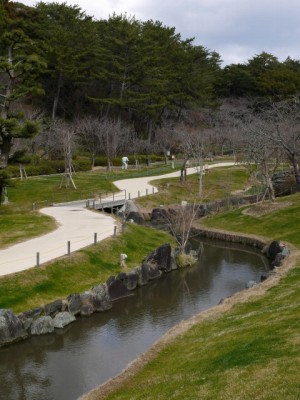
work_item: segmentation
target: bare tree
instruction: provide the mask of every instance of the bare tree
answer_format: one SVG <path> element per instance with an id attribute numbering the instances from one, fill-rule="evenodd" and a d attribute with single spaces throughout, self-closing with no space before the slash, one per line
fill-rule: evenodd
<path id="1" fill-rule="evenodd" d="M 76 190 L 76 187 L 72 177 L 74 171 L 73 162 L 73 157 L 77 144 L 77 135 L 74 123 L 65 123 L 67 122 L 57 119 L 46 122 L 44 125 L 42 133 L 35 139 L 35 145 L 44 150 L 42 156 L 46 156 L 50 158 L 64 159 L 65 165 L 63 178 L 67 178 L 66 179 L 66 187 L 70 187 L 70 182 Z M 61 187 L 64 180 L 62 180 Z"/>
<path id="2" fill-rule="evenodd" d="M 93 167 L 95 163 L 96 154 L 105 154 L 107 158 L 107 162 L 108 170 L 110 170 L 112 165 L 112 159 L 116 157 L 121 151 L 125 151 L 129 148 L 130 134 L 130 126 L 124 124 L 119 120 L 113 120 L 106 117 L 101 118 L 89 116 L 76 121 L 76 130 L 83 145 L 90 152 L 92 165 Z"/>
<path id="3" fill-rule="evenodd" d="M 214 138 L 215 143 L 217 148 L 219 148 L 222 156 L 224 153 L 225 148 L 232 153 L 237 165 L 242 158 L 241 154 L 243 151 L 245 144 L 243 133 L 244 132 L 242 128 L 252 106 L 251 100 L 243 99 L 228 99 L 223 101 L 219 109 L 211 113 Z"/>
<path id="4" fill-rule="evenodd" d="M 199 206 L 195 203 L 189 204 L 183 200 L 181 205 L 175 206 L 167 210 L 165 214 L 165 220 L 167 223 L 171 232 L 175 238 L 177 242 L 180 252 L 184 253 L 191 235 L 191 231 L 193 223 L 198 214 Z"/>
<path id="5" fill-rule="evenodd" d="M 98 128 L 96 133 L 98 138 L 101 150 L 106 155 L 107 159 L 108 166 L 108 170 L 110 170 L 112 165 L 112 159 L 116 157 L 119 151 L 123 150 L 126 143 L 129 139 L 130 126 L 125 125 L 119 120 L 116 121 L 105 118 L 102 118 L 99 122 Z"/>
<path id="6" fill-rule="evenodd" d="M 175 134 L 184 155 L 184 159 L 181 171 L 180 179 L 182 182 L 186 181 L 186 169 L 190 164 L 191 159 L 195 164 L 195 168 L 198 174 L 198 195 L 200 198 L 203 197 L 203 177 L 205 170 L 205 159 L 208 154 L 207 138 L 208 130 L 207 128 L 197 128 L 189 127 L 182 125 L 176 128 Z"/>
<path id="7" fill-rule="evenodd" d="M 268 139 L 272 133 L 272 126 L 266 121 L 257 116 L 252 116 L 248 123 L 244 123 L 245 140 L 246 142 L 245 151 L 251 164 L 255 163 L 265 189 L 262 198 L 262 203 L 267 196 L 273 203 L 275 199 L 275 193 L 272 181 L 272 178 L 279 164 L 281 157 L 281 153 L 278 144 L 277 144 Z"/>
<path id="8" fill-rule="evenodd" d="M 300 101 L 299 97 L 296 97 L 291 100 L 287 100 L 282 102 L 272 104 L 272 109 L 268 112 L 267 112 L 265 117 L 272 125 L 272 132 L 268 137 L 278 146 L 282 148 L 293 169 L 294 176 L 296 181 L 297 191 L 300 191 L 300 172 L 299 168 L 300 156 Z"/>
<path id="9" fill-rule="evenodd" d="M 165 159 L 165 164 L 167 164 L 168 156 L 169 154 L 170 156 L 171 149 L 176 145 L 176 141 L 174 135 L 174 124 L 168 121 L 162 121 L 162 122 L 161 126 L 157 129 L 156 134 L 156 144 L 157 150 L 163 152 Z"/>
<path id="10" fill-rule="evenodd" d="M 266 166 L 261 168 L 265 170 L 265 180 L 269 180 L 269 175 L 275 172 L 280 157 L 289 161 L 292 167 L 297 187 L 297 191 L 300 191 L 300 172 L 299 168 L 300 156 L 300 99 L 297 97 L 280 102 L 265 105 L 265 109 L 253 110 L 248 116 L 248 121 L 245 125 L 247 129 L 243 129 L 246 134 L 248 143 L 252 149 L 252 156 L 256 153 L 256 158 L 264 159 L 269 161 L 260 162 Z M 266 167 L 271 163 L 273 164 L 273 171 Z M 266 182 L 270 196 L 271 186 Z"/>
<path id="11" fill-rule="evenodd" d="M 91 164 L 93 168 L 95 165 L 95 161 L 97 154 L 99 154 L 101 147 L 98 134 L 99 128 L 101 125 L 101 121 L 99 118 L 91 116 L 84 117 L 86 118 L 77 119 L 75 123 L 76 125 L 76 130 L 80 140 L 84 147 L 89 151 L 91 159 Z"/>
<path id="12" fill-rule="evenodd" d="M 63 149 L 65 164 L 65 168 L 64 175 L 66 182 L 66 188 L 69 188 L 71 182 L 75 190 L 76 186 L 72 176 L 75 171 L 73 165 L 72 156 L 73 158 L 73 153 L 76 141 L 76 131 L 74 126 L 69 124 L 64 123 L 60 123 L 60 127 L 61 137 Z M 62 186 L 63 181 L 62 179 L 61 186 Z"/>
<path id="13" fill-rule="evenodd" d="M 61 126 L 62 122 L 57 119 L 55 120 L 48 120 L 44 121 L 42 130 L 40 134 L 34 138 L 34 142 L 33 142 L 32 146 L 34 150 L 38 148 L 40 150 L 42 158 L 55 159 L 59 159 L 63 158 L 63 150 L 61 130 Z"/>

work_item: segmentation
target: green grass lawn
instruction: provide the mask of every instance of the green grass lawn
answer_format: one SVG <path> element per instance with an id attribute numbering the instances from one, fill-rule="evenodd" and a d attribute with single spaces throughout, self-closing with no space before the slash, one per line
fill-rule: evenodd
<path id="1" fill-rule="evenodd" d="M 111 172 L 104 170 L 98 170 L 87 172 L 80 172 L 73 175 L 73 179 L 76 186 L 76 190 L 71 184 L 69 188 L 65 188 L 65 179 L 60 175 L 30 177 L 22 180 L 18 179 L 12 180 L 12 186 L 8 188 L 9 203 L 14 209 L 31 210 L 34 202 L 38 209 L 54 202 L 64 202 L 88 198 L 118 190 L 112 183 L 117 180 L 145 176 L 162 175 L 173 171 L 169 165 L 154 166 L 146 168 L 126 170 L 115 170 Z M 3 205 L 0 209 L 6 208 Z"/>
<path id="2" fill-rule="evenodd" d="M 206 217 L 206 218 L 200 221 L 202 225 L 213 228 L 225 229 L 238 232 L 240 231 L 247 233 L 266 236 L 266 237 L 278 240 L 284 240 L 289 242 L 300 248 L 300 194 L 298 193 L 293 195 L 275 200 L 279 204 L 287 204 L 287 206 L 265 214 L 256 216 L 249 215 L 244 211 L 248 208 L 248 206 L 232 211 L 225 212 Z"/>
<path id="3" fill-rule="evenodd" d="M 1 205 L 0 210 L 0 248 L 41 234 L 50 231 L 55 228 L 55 224 L 51 218 L 39 214 L 37 210 L 54 202 L 62 202 L 95 197 L 118 189 L 112 183 L 116 180 L 145 176 L 150 176 L 168 173 L 175 171 L 168 165 L 160 165 L 141 169 L 124 171 L 118 170 L 109 173 L 104 170 L 74 174 L 74 180 L 76 184 L 76 191 L 71 185 L 68 189 L 63 184 L 61 188 L 62 179 L 61 175 L 44 176 L 13 180 L 14 186 L 8 189 L 9 201 L 9 206 Z M 203 184 L 204 190 L 204 199 L 197 198 L 198 183 L 196 174 L 188 176 L 188 181 L 184 184 L 179 183 L 179 178 L 165 179 L 158 180 L 159 193 L 139 199 L 138 203 L 149 210 L 161 204 L 170 204 L 179 203 L 183 200 L 194 201 L 206 201 L 216 198 L 223 198 L 230 195 L 232 191 L 243 188 L 247 185 L 248 177 L 248 171 L 241 167 L 233 167 L 212 170 L 212 172 L 204 176 Z"/>
<path id="4" fill-rule="evenodd" d="M 56 224 L 54 220 L 50 217 L 40 214 L 36 212 L 14 211 L 11 207 L 7 208 L 6 206 L 6 210 L 0 208 L 0 219 L 1 223 L 0 238 L 0 248 L 3 248 L 10 245 L 10 244 L 19 242 L 24 240 L 50 231 L 56 228 Z"/>
<path id="5" fill-rule="evenodd" d="M 213 169 L 208 173 L 203 176 L 203 193 L 202 197 L 199 197 L 198 177 L 196 173 L 188 176 L 186 182 L 181 183 L 179 178 L 171 178 L 155 180 L 151 182 L 154 186 L 158 187 L 158 193 L 149 197 L 140 198 L 136 201 L 141 207 L 148 208 L 153 208 L 160 205 L 179 204 L 184 200 L 197 203 L 206 202 L 231 197 L 236 190 L 243 190 L 248 186 L 249 174 L 248 170 L 241 166 L 238 167 L 234 166 Z"/>
<path id="6" fill-rule="evenodd" d="M 114 238 L 110 238 L 74 253 L 70 257 L 66 256 L 37 268 L 37 267 L 11 275 L 0 277 L 0 308 L 9 308 L 16 312 L 23 311 L 60 298 L 66 298 L 69 294 L 86 290 L 92 286 L 106 281 L 109 276 L 118 274 L 120 270 L 119 257 L 121 253 L 126 253 L 128 257 L 126 263 L 128 270 L 140 264 L 145 256 L 163 243 L 175 244 L 172 237 L 164 232 L 132 224 L 127 224 L 125 233 Z"/>
<path id="7" fill-rule="evenodd" d="M 33 208 L 38 209 L 49 205 L 54 202 L 62 202 L 96 197 L 118 189 L 113 185 L 113 181 L 130 177 L 149 176 L 167 173 L 171 171 L 170 165 L 161 165 L 140 169 L 134 169 L 126 171 L 118 170 L 109 173 L 104 170 L 100 170 L 91 172 L 77 173 L 73 176 L 77 189 L 75 190 L 72 185 L 66 189 L 64 181 L 62 186 L 62 176 L 58 175 L 33 177 L 21 180 L 19 179 L 12 180 L 13 186 L 8 188 L 9 204 L 0 206 L 0 249 L 8 245 L 49 232 L 55 228 L 55 223 L 52 219 L 33 210 Z"/>
<path id="8" fill-rule="evenodd" d="M 107 399 L 129 400 L 144 399 L 173 399 L 230 400 L 235 399 L 298 400 L 300 391 L 299 370 L 300 366 L 299 355 L 299 347 L 300 293 L 299 289 L 300 277 L 299 267 L 288 275 L 278 287 L 273 288 L 263 297 L 234 307 L 232 311 L 226 313 L 221 317 L 198 324 L 163 349 L 157 357 L 119 389 L 107 397 Z"/>

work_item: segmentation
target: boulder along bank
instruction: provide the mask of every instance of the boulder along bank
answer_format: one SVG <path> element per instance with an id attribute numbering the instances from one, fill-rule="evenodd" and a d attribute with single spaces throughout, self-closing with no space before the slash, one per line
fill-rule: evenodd
<path id="1" fill-rule="evenodd" d="M 178 250 L 172 249 L 170 244 L 165 244 L 160 246 L 152 252 L 146 256 L 141 265 L 137 266 L 132 270 L 126 271 L 124 267 L 117 276 L 110 276 L 106 282 L 97 285 L 82 293 L 72 293 L 65 299 L 58 299 L 52 302 L 36 308 L 28 310 L 16 315 L 9 309 L 0 309 L 0 347 L 6 346 L 18 341 L 26 339 L 34 335 L 52 334 L 56 329 L 61 329 L 73 322 L 79 317 L 87 317 L 96 312 L 103 312 L 111 309 L 114 301 L 130 296 L 137 287 L 146 285 L 155 279 L 160 278 L 163 274 L 171 272 L 179 267 L 176 261 Z"/>

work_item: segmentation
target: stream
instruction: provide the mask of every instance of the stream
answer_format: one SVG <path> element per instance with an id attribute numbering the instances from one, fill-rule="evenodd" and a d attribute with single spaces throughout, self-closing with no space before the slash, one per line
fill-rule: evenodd
<path id="1" fill-rule="evenodd" d="M 80 318 L 74 323 L 62 330 L 56 330 L 54 334 L 31 338 L 22 342 L 0 349 L 0 400 L 74 400 L 122 371 L 126 365 L 147 349 L 169 329 L 181 321 L 190 317 L 219 303 L 221 299 L 229 296 L 238 291 L 245 289 L 245 283 L 250 280 L 260 281 L 260 276 L 269 270 L 269 262 L 260 252 L 250 247 L 235 245 L 227 243 L 200 239 L 193 242 L 193 247 L 202 251 L 199 260 L 194 266 L 185 269 L 174 271 L 134 291 L 132 296 L 114 302 L 112 310 L 102 313 L 97 313 L 88 318 Z"/>

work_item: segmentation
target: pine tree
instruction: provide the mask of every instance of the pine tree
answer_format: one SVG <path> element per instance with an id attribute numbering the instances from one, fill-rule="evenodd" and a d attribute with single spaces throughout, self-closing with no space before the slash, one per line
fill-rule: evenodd
<path id="1" fill-rule="evenodd" d="M 43 91 L 36 78 L 45 64 L 38 54 L 35 44 L 26 34 L 25 20 L 18 17 L 18 11 L 12 8 L 7 9 L 4 3 L 0 4 L 1 28 L 0 45 L 1 49 L 0 58 L 0 168 L 6 168 L 13 143 L 14 138 L 28 138 L 34 136 L 39 130 L 38 124 L 33 121 L 25 119 L 23 114 L 19 109 L 19 102 L 24 101 L 33 96 L 40 95 Z"/>

